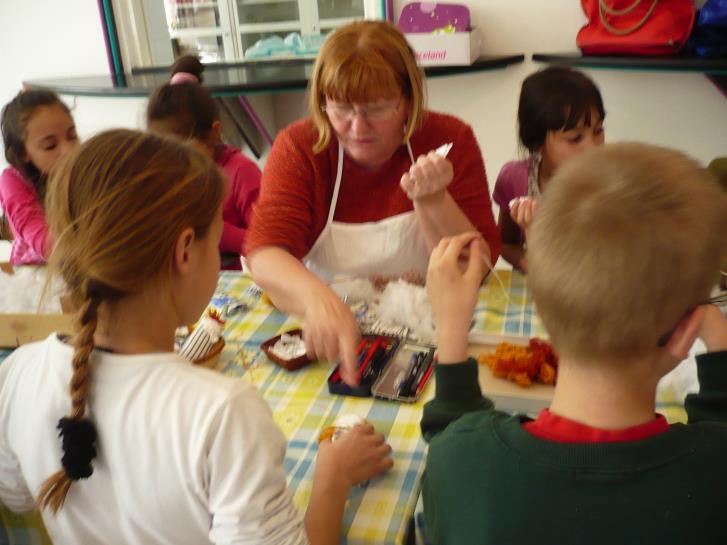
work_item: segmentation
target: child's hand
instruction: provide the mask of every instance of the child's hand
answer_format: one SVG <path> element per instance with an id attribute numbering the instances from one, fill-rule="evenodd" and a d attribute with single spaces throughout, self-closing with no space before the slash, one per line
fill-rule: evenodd
<path id="1" fill-rule="evenodd" d="M 532 197 L 520 197 L 512 200 L 509 205 L 510 209 L 510 213 L 513 220 L 521 229 L 526 230 L 532 221 L 537 205 L 536 199 Z"/>
<path id="2" fill-rule="evenodd" d="M 449 363 L 463 361 L 467 357 L 468 334 L 480 284 L 486 269 L 483 257 L 486 245 L 480 234 L 476 232 L 470 232 L 453 237 L 442 239 L 430 256 L 427 278 L 427 290 L 435 316 L 440 362 Z M 460 256 L 466 248 L 470 250 L 464 269 L 459 266 Z"/>
<path id="3" fill-rule="evenodd" d="M 705 311 L 699 332 L 699 337 L 703 340 L 708 352 L 727 350 L 727 319 L 717 307 L 713 305 L 704 305 Z"/>
<path id="4" fill-rule="evenodd" d="M 383 434 L 376 433 L 373 426 L 367 423 L 355 427 L 342 435 L 333 443 L 329 440 L 322 441 L 319 445 L 319 450 L 316 471 L 327 478 L 342 483 L 348 487 L 365 482 L 389 470 L 393 465 L 393 461 L 390 457 L 391 447 L 385 442 Z"/>
<path id="5" fill-rule="evenodd" d="M 403 175 L 400 181 L 400 185 L 404 191 L 411 200 L 416 200 L 435 195 L 443 192 L 453 179 L 453 169 L 452 164 L 449 160 L 433 151 L 419 157 L 414 165 L 412 165 L 408 172 Z"/>

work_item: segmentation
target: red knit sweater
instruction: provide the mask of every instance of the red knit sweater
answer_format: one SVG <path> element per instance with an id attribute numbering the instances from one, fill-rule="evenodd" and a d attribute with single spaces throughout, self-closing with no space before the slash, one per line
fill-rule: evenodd
<path id="1" fill-rule="evenodd" d="M 262 175 L 260 198 L 254 207 L 251 226 L 246 237 L 246 256 L 263 246 L 282 246 L 300 259 L 307 254 L 325 225 L 334 189 L 339 146 L 334 138 L 320 154 L 311 151 L 317 136 L 312 120 L 308 119 L 294 123 L 279 133 L 272 148 Z M 415 158 L 451 141 L 453 146 L 448 156 L 454 167 L 454 178 L 447 189 L 468 218 L 489 243 L 494 264 L 500 252 L 500 236 L 493 216 L 484 164 L 478 144 L 470 127 L 455 117 L 428 111 L 422 126 L 412 137 L 411 146 Z M 387 163 L 374 172 L 363 169 L 350 160 L 344 160 L 343 176 L 334 220 L 346 223 L 360 223 L 379 220 L 413 210 L 413 204 L 399 186 L 400 177 L 412 166 L 406 148 L 403 144 Z"/>
<path id="2" fill-rule="evenodd" d="M 223 207 L 223 217 L 224 225 L 219 247 L 221 252 L 241 254 L 243 249 L 244 241 L 252 214 L 252 205 L 258 198 L 261 174 L 258 166 L 238 149 L 232 146 L 226 145 L 220 150 L 215 162 L 226 174 L 228 183 L 226 196 Z"/>

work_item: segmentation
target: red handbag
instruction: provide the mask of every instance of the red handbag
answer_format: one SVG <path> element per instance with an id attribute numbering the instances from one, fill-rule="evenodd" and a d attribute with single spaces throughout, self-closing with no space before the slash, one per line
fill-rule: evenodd
<path id="1" fill-rule="evenodd" d="M 581 0 L 582 7 L 588 19 L 588 23 L 578 31 L 576 42 L 584 55 L 674 55 L 685 47 L 695 20 L 695 9 L 694 0 Z"/>

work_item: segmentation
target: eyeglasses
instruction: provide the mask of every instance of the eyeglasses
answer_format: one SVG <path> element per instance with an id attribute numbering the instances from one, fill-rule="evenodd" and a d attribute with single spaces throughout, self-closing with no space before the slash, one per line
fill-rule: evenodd
<path id="1" fill-rule="evenodd" d="M 359 114 L 369 121 L 375 123 L 388 121 L 394 118 L 401 105 L 401 97 L 396 106 L 369 106 L 356 108 L 349 104 L 341 104 L 329 103 L 321 106 L 321 110 L 337 120 L 347 122 L 352 120 L 355 115 Z"/>

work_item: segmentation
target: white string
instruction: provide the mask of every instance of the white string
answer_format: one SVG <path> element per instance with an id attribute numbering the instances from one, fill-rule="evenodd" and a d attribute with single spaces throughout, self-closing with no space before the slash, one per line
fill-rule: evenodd
<path id="1" fill-rule="evenodd" d="M 508 292 L 504 284 L 499 276 L 495 271 L 489 260 L 487 256 L 483 255 L 483 260 L 486 265 L 499 284 L 502 290 L 504 296 L 508 303 L 511 304 L 511 301 L 509 297 Z"/>

